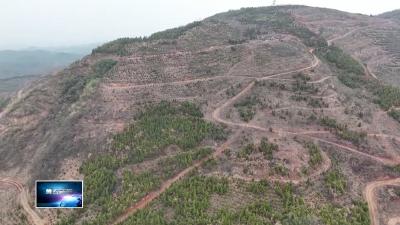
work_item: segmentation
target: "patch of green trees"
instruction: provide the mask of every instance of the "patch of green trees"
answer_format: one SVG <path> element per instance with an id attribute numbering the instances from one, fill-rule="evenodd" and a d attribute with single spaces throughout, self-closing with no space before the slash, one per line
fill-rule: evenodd
<path id="1" fill-rule="evenodd" d="M 82 223 L 86 225 L 96 225 L 107 224 L 148 193 L 157 189 L 162 181 L 191 165 L 196 161 L 208 156 L 213 150 L 208 148 L 197 148 L 198 144 L 205 138 L 222 139 L 226 137 L 222 128 L 217 127 L 210 123 L 206 122 L 202 119 L 203 115 L 198 107 L 191 103 L 176 103 L 162 102 L 155 105 L 149 106 L 139 113 L 134 122 L 122 132 L 114 136 L 109 153 L 91 158 L 81 165 L 80 172 L 85 176 L 85 190 L 84 194 L 85 202 L 85 208 L 79 211 L 83 218 L 88 213 L 92 214 Z M 157 167 L 145 171 L 133 172 L 128 170 L 129 165 L 138 163 L 144 160 L 154 160 L 164 148 L 170 145 L 178 145 L 183 152 L 179 152 L 174 156 L 162 159 L 156 163 Z M 59 225 L 75 224 L 78 211 L 60 221 Z M 106 71 L 109 63 L 98 66 L 98 71 Z M 118 178 L 116 174 L 122 174 L 122 178 Z M 149 221 L 156 221 L 155 216 Z M 146 216 L 142 211 L 139 215 Z"/>
<path id="2" fill-rule="evenodd" d="M 392 107 L 399 107 L 400 105 L 400 88 L 392 86 L 384 86 L 376 84 L 379 86 L 375 86 L 379 88 L 375 88 L 375 93 L 378 98 L 376 99 L 376 103 L 380 105 L 383 109 L 388 110 Z"/>
<path id="3" fill-rule="evenodd" d="M 190 166 L 191 165 L 196 161 L 200 160 L 208 156 L 214 151 L 210 148 L 199 148 L 201 149 L 196 149 L 181 153 L 176 154 L 178 155 L 168 157 L 159 161 L 158 164 L 162 169 L 163 177 L 167 178 L 172 176 L 178 172 L 179 171 Z"/>
<path id="4" fill-rule="evenodd" d="M 179 106 L 175 106 L 168 102 L 163 102 L 153 107 L 148 108 L 137 117 L 135 123 L 131 125 L 123 132 L 115 136 L 113 144 L 115 149 L 122 152 L 127 152 L 131 161 L 136 162 L 143 161 L 144 159 L 152 157 L 160 153 L 162 149 L 172 144 L 178 145 L 181 149 L 186 150 L 196 147 L 204 138 L 211 138 L 220 140 L 225 137 L 222 129 L 210 123 L 205 121 L 200 117 L 202 114 L 198 108 L 190 103 L 185 103 Z"/>
<path id="5" fill-rule="evenodd" d="M 180 27 L 174 28 L 159 32 L 153 34 L 148 37 L 122 38 L 109 42 L 103 45 L 98 47 L 92 51 L 92 54 L 100 53 L 107 54 L 113 54 L 123 56 L 129 55 L 128 48 L 129 44 L 141 43 L 145 41 L 149 41 L 166 40 L 176 39 L 183 35 L 188 31 L 196 27 L 200 26 L 203 22 L 197 21 Z"/>
<path id="6" fill-rule="evenodd" d="M 317 53 L 319 57 L 324 59 L 336 68 L 338 75 L 338 79 L 344 84 L 349 87 L 354 88 L 361 87 L 365 81 L 363 77 L 364 73 L 364 69 L 360 63 L 356 60 L 346 53 L 341 49 L 335 46 L 328 46 L 330 47 L 318 48 Z"/>
<path id="7" fill-rule="evenodd" d="M 305 145 L 305 146 L 308 150 L 309 154 L 309 162 L 310 167 L 315 168 L 320 165 L 323 161 L 323 160 L 322 156 L 321 151 L 317 145 L 311 142 L 307 142 Z"/>
<path id="8" fill-rule="evenodd" d="M 94 64 L 91 68 L 89 74 L 80 75 L 74 74 L 70 74 L 66 75 L 64 79 L 61 82 L 61 94 L 62 98 L 60 100 L 67 103 L 73 103 L 79 100 L 86 86 L 92 82 L 93 80 L 100 79 L 118 63 L 116 61 L 109 59 L 104 59 Z"/>
<path id="9" fill-rule="evenodd" d="M 365 225 L 369 224 L 368 206 L 365 202 L 355 201 L 347 207 L 327 203 L 323 203 L 319 206 L 312 206 L 307 203 L 292 184 L 271 184 L 266 181 L 252 182 L 248 184 L 247 189 L 250 193 L 254 194 L 259 199 L 249 203 L 245 203 L 237 208 L 224 206 L 218 206 L 218 203 L 211 208 L 212 204 L 212 196 L 220 196 L 222 199 L 228 193 L 231 188 L 228 181 L 224 179 L 204 176 L 197 174 L 192 174 L 192 176 L 187 177 L 175 184 L 168 190 L 157 200 L 148 207 L 131 216 L 123 225 L 149 224 L 160 225 L 169 225 L 176 224 L 180 225 L 193 224 L 242 224 L 267 225 L 277 224 L 288 225 L 299 224 L 303 225 L 323 223 L 329 225 L 337 225 L 341 224 L 348 225 Z"/>
<path id="10" fill-rule="evenodd" d="M 369 225 L 370 223 L 368 208 L 367 204 L 365 202 L 355 201 L 353 203 L 353 207 L 349 209 L 338 206 L 331 204 L 327 204 L 326 206 L 322 207 L 319 213 L 322 222 L 327 225 Z"/>

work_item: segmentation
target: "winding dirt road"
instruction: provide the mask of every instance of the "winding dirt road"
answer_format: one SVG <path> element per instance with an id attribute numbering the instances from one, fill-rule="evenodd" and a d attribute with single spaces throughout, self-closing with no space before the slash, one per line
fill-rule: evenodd
<path id="1" fill-rule="evenodd" d="M 228 126 L 249 129 L 254 129 L 265 132 L 269 132 L 269 129 L 246 123 L 228 121 L 220 116 L 223 110 L 248 93 L 254 86 L 257 81 L 272 80 L 277 77 L 294 73 L 310 70 L 316 67 L 321 63 L 317 56 L 313 52 L 312 48 L 309 53 L 313 56 L 313 63 L 309 66 L 303 68 L 270 75 L 260 78 L 256 78 L 237 94 L 221 105 L 214 110 L 211 116 L 214 121 Z M 192 170 L 201 166 L 203 162 L 210 158 L 207 157 L 181 172 L 170 179 L 163 183 L 160 189 L 147 195 L 131 207 L 121 216 L 116 219 L 113 225 L 121 223 L 138 210 L 143 208 L 167 190 L 171 185 L 186 175 Z M 332 145 L 369 158 L 381 163 L 392 166 L 400 163 L 396 160 L 395 160 L 374 156 L 347 146 L 315 137 L 311 136 L 311 134 L 327 133 L 324 131 L 311 131 L 293 132 L 281 130 L 277 130 L 278 133 L 283 134 L 301 135 L 317 141 Z M 270 179 L 282 182 L 290 182 L 298 184 L 308 179 L 317 177 L 331 167 L 331 161 L 324 151 L 323 154 L 324 162 L 323 166 L 313 173 L 310 177 L 297 179 L 289 179 L 272 178 Z M 215 151 L 211 157 L 218 157 L 230 144 L 235 139 L 232 137 Z M 356 31 L 354 30 L 327 42 L 330 44 L 334 41 L 345 37 Z M 312 81 L 308 83 L 321 83 L 331 78 L 330 75 L 317 81 Z M 171 84 L 185 84 L 191 82 L 196 82 L 204 79 L 198 79 L 198 80 L 175 82 Z M 371 193 L 367 192 L 366 197 L 371 197 Z M 377 211 L 373 211 L 370 213 L 376 215 Z M 373 204 L 369 200 L 368 205 Z M 242 177 L 245 180 L 250 179 Z M 287 81 L 291 79 L 283 79 Z M 146 85 L 140 85 L 144 87 Z M 391 221 L 396 221 L 395 219 Z"/>
<path id="2" fill-rule="evenodd" d="M 20 204 L 24 210 L 30 223 L 36 225 L 45 225 L 47 224 L 31 207 L 29 203 L 29 197 L 28 192 L 24 187 L 22 184 L 17 181 L 7 178 L 2 178 L 4 179 L 0 179 L 0 183 L 12 186 L 16 188 L 18 190 L 19 194 L 19 200 Z"/>
<path id="3" fill-rule="evenodd" d="M 379 225 L 379 214 L 376 196 L 375 194 L 377 189 L 381 188 L 385 186 L 400 186 L 400 178 L 395 178 L 397 179 L 392 179 L 376 181 L 371 182 L 367 184 L 364 190 L 364 197 L 366 200 L 368 204 L 370 215 L 371 225 Z M 388 221 L 388 225 L 395 225 L 400 222 L 400 217 L 393 217 L 395 218 L 390 218 Z"/>
<path id="4" fill-rule="evenodd" d="M 111 224 L 114 225 L 121 223 L 138 210 L 144 208 L 168 189 L 172 185 L 195 169 L 200 167 L 207 160 L 218 157 L 227 149 L 240 133 L 241 129 L 239 129 L 230 138 L 213 152 L 213 154 L 195 163 L 191 166 L 185 169 L 163 183 L 159 189 L 148 194 L 128 209 Z M 247 129 L 254 129 L 265 132 L 269 132 L 269 129 L 246 123 L 228 121 L 221 116 L 223 110 L 248 93 L 254 86 L 257 81 L 272 80 L 277 77 L 309 70 L 318 66 L 320 61 L 311 48 L 309 53 L 313 56 L 313 60 L 312 64 L 306 67 L 280 73 L 265 76 L 261 78 L 250 77 L 246 77 L 254 80 L 236 95 L 225 102 L 214 110 L 211 116 L 214 121 L 228 126 Z M 335 146 L 371 159 L 386 165 L 392 166 L 400 163 L 398 160 L 383 158 L 367 154 L 351 147 L 336 143 L 312 136 L 312 134 L 319 134 L 328 133 L 325 131 L 304 131 L 294 132 L 275 129 L 273 130 L 281 135 L 300 135 L 321 142 Z M 396 179 L 383 181 L 375 181 L 368 184 L 365 189 L 364 194 L 369 206 L 372 224 L 377 225 L 378 214 L 374 192 L 377 188 L 389 185 L 396 185 L 400 182 L 400 178 Z M 20 202 L 25 211 L 33 224 L 38 225 L 42 225 L 46 224 L 32 209 L 29 205 L 27 192 L 21 184 L 9 179 L 2 179 L 0 182 L 14 186 L 20 191 Z M 182 85 L 191 83 L 223 78 L 228 78 L 232 79 L 238 76 L 220 76 L 218 77 L 205 78 L 165 83 L 148 84 L 138 85 L 122 85 L 118 84 L 105 87 L 116 89 L 151 87 L 165 85 Z M 303 182 L 308 179 L 317 177 L 321 174 L 329 169 L 331 165 L 331 161 L 325 152 L 322 152 L 324 160 L 323 165 L 311 175 L 308 177 L 297 179 L 290 179 L 270 178 L 273 180 L 284 182 L 291 182 L 297 184 Z M 329 45 L 337 40 L 345 37 L 358 30 L 357 29 L 328 41 Z M 390 225 L 396 224 L 400 218 L 395 217 L 389 220 Z M 332 77 L 324 77 L 319 80 L 308 83 L 321 83 Z M 382 134 L 369 134 L 374 135 L 385 136 Z M 0 112 L 0 118 L 5 114 Z M 369 71 L 367 67 L 365 71 Z M 289 79 L 281 79 L 284 80 L 291 80 Z M 242 178 L 245 180 L 249 178 Z"/>
<path id="5" fill-rule="evenodd" d="M 235 140 L 237 135 L 240 133 L 240 129 L 233 135 L 210 156 L 203 159 L 197 162 L 179 173 L 172 178 L 164 182 L 158 190 L 148 194 L 139 201 L 129 208 L 119 217 L 111 224 L 114 225 L 121 223 L 138 210 L 143 208 L 151 202 L 158 197 L 170 187 L 174 183 L 195 169 L 199 167 L 206 161 L 211 158 L 215 158 L 219 157 L 228 146 Z M 222 109 L 228 106 L 248 92 L 254 86 L 256 81 L 268 80 L 274 77 L 290 74 L 303 71 L 314 68 L 319 65 L 320 62 L 318 58 L 313 54 L 313 50 L 310 50 L 310 54 L 312 54 L 314 59 L 313 64 L 304 68 L 294 70 L 271 75 L 261 78 L 256 78 L 245 88 L 235 96 L 226 102 L 216 109 L 212 114 L 212 118 L 217 122 L 232 126 L 237 126 L 247 128 L 252 128 L 265 131 L 269 131 L 267 129 L 256 126 L 254 126 L 244 123 L 236 123 L 230 122 L 225 120 L 220 117 L 220 113 Z M 317 172 L 318 174 L 323 172 L 326 168 L 323 168 Z M 327 165 L 330 166 L 330 160 L 328 159 Z M 182 81 L 185 82 L 191 82 L 189 81 Z M 324 158 L 326 156 L 324 153 Z M 326 170 L 330 168 L 328 167 Z"/>

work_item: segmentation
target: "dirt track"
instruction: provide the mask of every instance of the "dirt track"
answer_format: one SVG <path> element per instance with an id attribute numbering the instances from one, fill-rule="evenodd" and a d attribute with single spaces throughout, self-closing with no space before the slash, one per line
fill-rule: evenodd
<path id="1" fill-rule="evenodd" d="M 0 179 L 0 183 L 13 186 L 14 187 L 18 190 L 19 194 L 19 201 L 27 216 L 27 217 L 31 224 L 38 225 L 46 225 L 47 223 L 42 219 L 40 217 L 31 207 L 29 203 L 29 196 L 27 191 L 22 184 L 17 181 L 11 179 L 5 178 L 4 179 Z"/>
<path id="2" fill-rule="evenodd" d="M 219 157 L 227 148 L 240 132 L 241 131 L 237 131 L 236 134 L 232 135 L 227 141 L 215 150 L 211 156 L 202 159 L 191 166 L 178 173 L 178 174 L 164 182 L 159 189 L 148 194 L 144 197 L 138 202 L 134 205 L 129 208 L 119 217 L 111 225 L 115 225 L 120 223 L 127 219 L 131 215 L 135 213 L 136 211 L 145 207 L 152 201 L 158 197 L 164 192 L 173 184 L 188 174 L 195 169 L 199 167 L 206 161 L 210 159 Z"/>
<path id="3" fill-rule="evenodd" d="M 113 225 L 118 224 L 122 222 L 127 219 L 130 215 L 134 214 L 137 210 L 142 209 L 168 189 L 172 184 L 179 180 L 190 172 L 194 169 L 199 167 L 207 160 L 212 157 L 217 157 L 222 154 L 225 149 L 229 146 L 239 132 L 237 130 L 236 135 L 232 136 L 212 154 L 213 155 L 197 162 L 193 165 L 187 168 L 176 175 L 162 184 L 159 190 L 150 193 L 143 198 L 138 202 L 131 207 L 127 209 L 125 213 L 116 219 L 112 224 Z M 267 76 L 268 77 L 259 78 L 252 82 L 244 89 L 242 91 L 219 107 L 213 112 L 212 117 L 216 122 L 222 123 L 233 126 L 238 126 L 248 128 L 262 129 L 263 131 L 267 131 L 267 129 L 254 126 L 244 123 L 242 124 L 226 121 L 219 117 L 220 110 L 227 106 L 231 104 L 238 99 L 253 87 L 256 81 L 265 80 L 275 77 L 303 71 L 313 68 L 319 65 L 319 59 L 313 54 L 311 49 L 310 53 L 313 55 L 314 60 L 311 66 L 308 66 L 304 68 L 294 70 Z M 188 81 L 182 81 L 185 82 L 190 82 Z M 327 164 L 330 165 L 330 163 Z"/>
<path id="4" fill-rule="evenodd" d="M 320 63 L 320 61 L 311 49 L 310 52 L 314 58 L 312 65 L 299 69 L 270 75 L 260 78 L 256 78 L 246 87 L 233 97 L 214 110 L 211 117 L 216 122 L 235 127 L 251 129 L 254 129 L 265 132 L 269 132 L 269 129 L 246 123 L 228 121 L 221 117 L 221 113 L 223 109 L 231 105 L 240 98 L 242 97 L 254 87 L 256 81 L 271 80 L 277 77 L 303 71 L 309 70 L 317 67 Z M 112 224 L 117 224 L 123 221 L 140 209 L 143 208 L 169 188 L 172 184 L 180 179 L 194 169 L 199 167 L 207 159 L 204 159 L 191 166 L 164 183 L 158 191 L 151 193 L 143 198 L 137 203 L 130 208 L 120 217 Z M 276 132 L 283 134 L 302 135 L 317 141 L 323 142 L 369 158 L 384 164 L 387 165 L 395 165 L 400 162 L 390 159 L 382 158 L 358 151 L 358 150 L 347 146 L 311 136 L 310 134 L 327 133 L 323 131 L 310 131 L 294 132 L 279 130 Z M 292 182 L 296 184 L 300 183 L 307 179 L 317 177 L 321 174 L 329 169 L 331 165 L 331 161 L 324 151 L 323 154 L 325 164 L 308 178 L 304 178 L 292 180 L 288 179 L 272 178 L 270 179 L 282 182 Z M 212 156 L 216 157 L 221 154 L 226 147 L 228 147 L 233 138 L 232 137 L 220 147 Z M 351 31 L 341 36 L 327 42 L 330 44 L 334 41 L 349 35 L 355 31 Z M 317 81 L 313 81 L 308 83 L 320 83 L 332 77 L 324 77 Z M 181 82 L 174 82 L 174 84 L 180 84 L 192 81 L 183 81 Z M 246 180 L 248 178 L 236 177 Z M 290 80 L 289 78 L 284 80 Z"/>
<path id="5" fill-rule="evenodd" d="M 388 222 L 388 225 L 396 225 L 400 224 L 400 217 L 393 217 L 395 218 L 390 218 Z"/>
<path id="6" fill-rule="evenodd" d="M 240 131 L 240 129 L 223 144 L 210 156 L 203 159 L 197 162 L 163 183 L 159 189 L 148 194 L 128 209 L 112 223 L 114 225 L 122 222 L 138 210 L 144 208 L 168 189 L 173 184 L 188 174 L 195 169 L 199 167 L 207 160 L 211 158 L 220 156 L 227 147 L 235 140 L 236 136 Z M 303 68 L 270 75 L 260 78 L 256 78 L 246 87 L 233 97 L 214 110 L 211 116 L 213 121 L 230 126 L 248 129 L 254 129 L 265 132 L 269 132 L 269 129 L 246 123 L 236 122 L 229 121 L 221 117 L 222 111 L 243 96 L 254 87 L 256 81 L 271 80 L 275 79 L 276 77 L 304 71 L 312 69 L 318 66 L 320 62 L 316 55 L 310 49 L 310 53 L 314 59 L 311 65 Z M 329 144 L 363 156 L 384 164 L 392 166 L 398 164 L 398 160 L 383 158 L 367 154 L 356 149 L 319 138 L 311 136 L 313 134 L 327 133 L 324 131 L 302 131 L 296 132 L 274 129 L 274 131 L 282 135 L 298 135 Z M 365 197 L 368 203 L 371 217 L 372 225 L 378 225 L 374 222 L 378 215 L 376 204 L 374 197 L 374 190 L 381 186 L 397 184 L 400 179 L 385 181 L 376 181 L 368 184 L 365 190 Z M 28 196 L 26 190 L 17 182 L 10 180 L 4 179 L 0 181 L 14 186 L 20 191 L 20 202 L 27 214 L 33 224 L 38 225 L 42 225 L 46 223 L 29 207 Z M 117 89 L 134 88 L 151 87 L 165 85 L 182 85 L 191 83 L 223 78 L 238 78 L 235 76 L 219 76 L 215 77 L 198 79 L 172 82 L 168 83 L 163 83 L 136 85 L 123 85 L 117 84 L 105 87 L 108 88 Z M 291 179 L 270 178 L 273 180 L 284 182 L 292 182 L 296 184 L 301 183 L 307 179 L 317 177 L 330 168 L 331 162 L 328 156 L 323 151 L 324 165 L 307 178 L 295 179 Z M 328 41 L 329 44 L 336 40 L 344 38 L 357 30 L 354 30 Z M 308 82 L 313 84 L 323 82 L 332 77 L 324 77 L 319 80 Z M 400 218 L 392 218 L 389 222 L 393 225 Z M 368 134 L 382 137 L 391 135 L 377 134 Z M 0 118 L 2 117 L 4 113 L 0 113 Z M 390 136 L 394 138 L 400 137 Z M 284 80 L 291 80 L 289 79 L 281 79 Z M 248 178 L 241 178 L 245 180 Z"/>
<path id="7" fill-rule="evenodd" d="M 397 179 L 393 179 L 385 180 L 375 181 L 368 183 L 364 190 L 364 197 L 366 200 L 368 204 L 370 214 L 371 224 L 372 225 L 379 225 L 379 215 L 377 201 L 375 194 L 376 190 L 379 188 L 386 186 L 392 185 L 396 186 L 400 186 L 400 178 L 395 178 Z M 395 225 L 395 224 L 400 222 L 400 217 L 393 217 L 395 218 L 390 218 L 388 222 L 388 225 Z"/>
<path id="8" fill-rule="evenodd" d="M 379 225 L 379 213 L 376 199 L 375 194 L 376 189 L 386 186 L 393 185 L 400 186 L 400 178 L 395 178 L 397 179 L 393 179 L 378 181 L 373 181 L 367 184 L 363 192 L 365 200 L 367 201 L 370 215 L 371 225 Z M 363 155 L 375 160 L 379 161 L 385 165 L 394 166 L 400 164 L 400 155 L 394 156 L 394 159 L 384 159 L 363 153 Z M 377 80 L 379 79 L 374 73 L 369 70 L 368 65 L 364 65 L 361 61 L 357 59 L 362 66 L 366 74 L 372 77 Z M 392 138 L 400 141 L 400 137 L 395 136 L 391 135 L 381 134 L 368 134 L 368 136 L 380 137 L 387 138 Z M 400 217 L 394 217 L 388 219 L 388 225 L 393 225 L 400 224 Z M 329 45 L 333 43 L 333 41 L 343 38 L 360 29 L 356 29 L 336 38 L 335 38 L 327 42 Z M 346 146 L 342 146 L 351 152 L 355 150 Z M 326 143 L 328 142 L 325 140 L 320 140 Z"/>

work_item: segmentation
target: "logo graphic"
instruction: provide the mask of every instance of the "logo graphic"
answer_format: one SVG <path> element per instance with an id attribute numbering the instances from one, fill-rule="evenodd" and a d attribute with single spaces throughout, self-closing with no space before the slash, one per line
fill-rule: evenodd
<path id="1" fill-rule="evenodd" d="M 52 194 L 52 189 L 46 189 L 46 194 Z"/>
<path id="2" fill-rule="evenodd" d="M 83 181 L 63 181 L 36 181 L 36 208 L 83 208 Z"/>

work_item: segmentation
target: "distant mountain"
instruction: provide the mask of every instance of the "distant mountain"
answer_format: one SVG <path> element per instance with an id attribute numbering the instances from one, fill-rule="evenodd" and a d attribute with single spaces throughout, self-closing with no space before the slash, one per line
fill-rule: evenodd
<path id="1" fill-rule="evenodd" d="M 6 50 L 0 51 L 0 78 L 7 78 L 19 76 L 34 75 L 40 75 L 52 72 L 63 68 L 87 54 L 91 52 L 91 47 L 79 48 L 81 47 L 69 47 L 67 48 L 59 48 L 52 50 L 33 49 L 21 50 Z"/>
<path id="2" fill-rule="evenodd" d="M 53 52 L 59 52 L 71 54 L 86 55 L 91 53 L 92 49 L 93 49 L 101 45 L 100 43 L 95 43 L 91 44 L 87 44 L 77 45 L 67 46 L 47 47 L 32 47 L 25 50 L 41 50 Z"/>
<path id="3" fill-rule="evenodd" d="M 395 19 L 400 20 L 400 9 L 396 10 L 394 10 L 389 12 L 385 12 L 385 13 L 379 15 L 379 17 L 381 17 L 389 19 Z"/>

